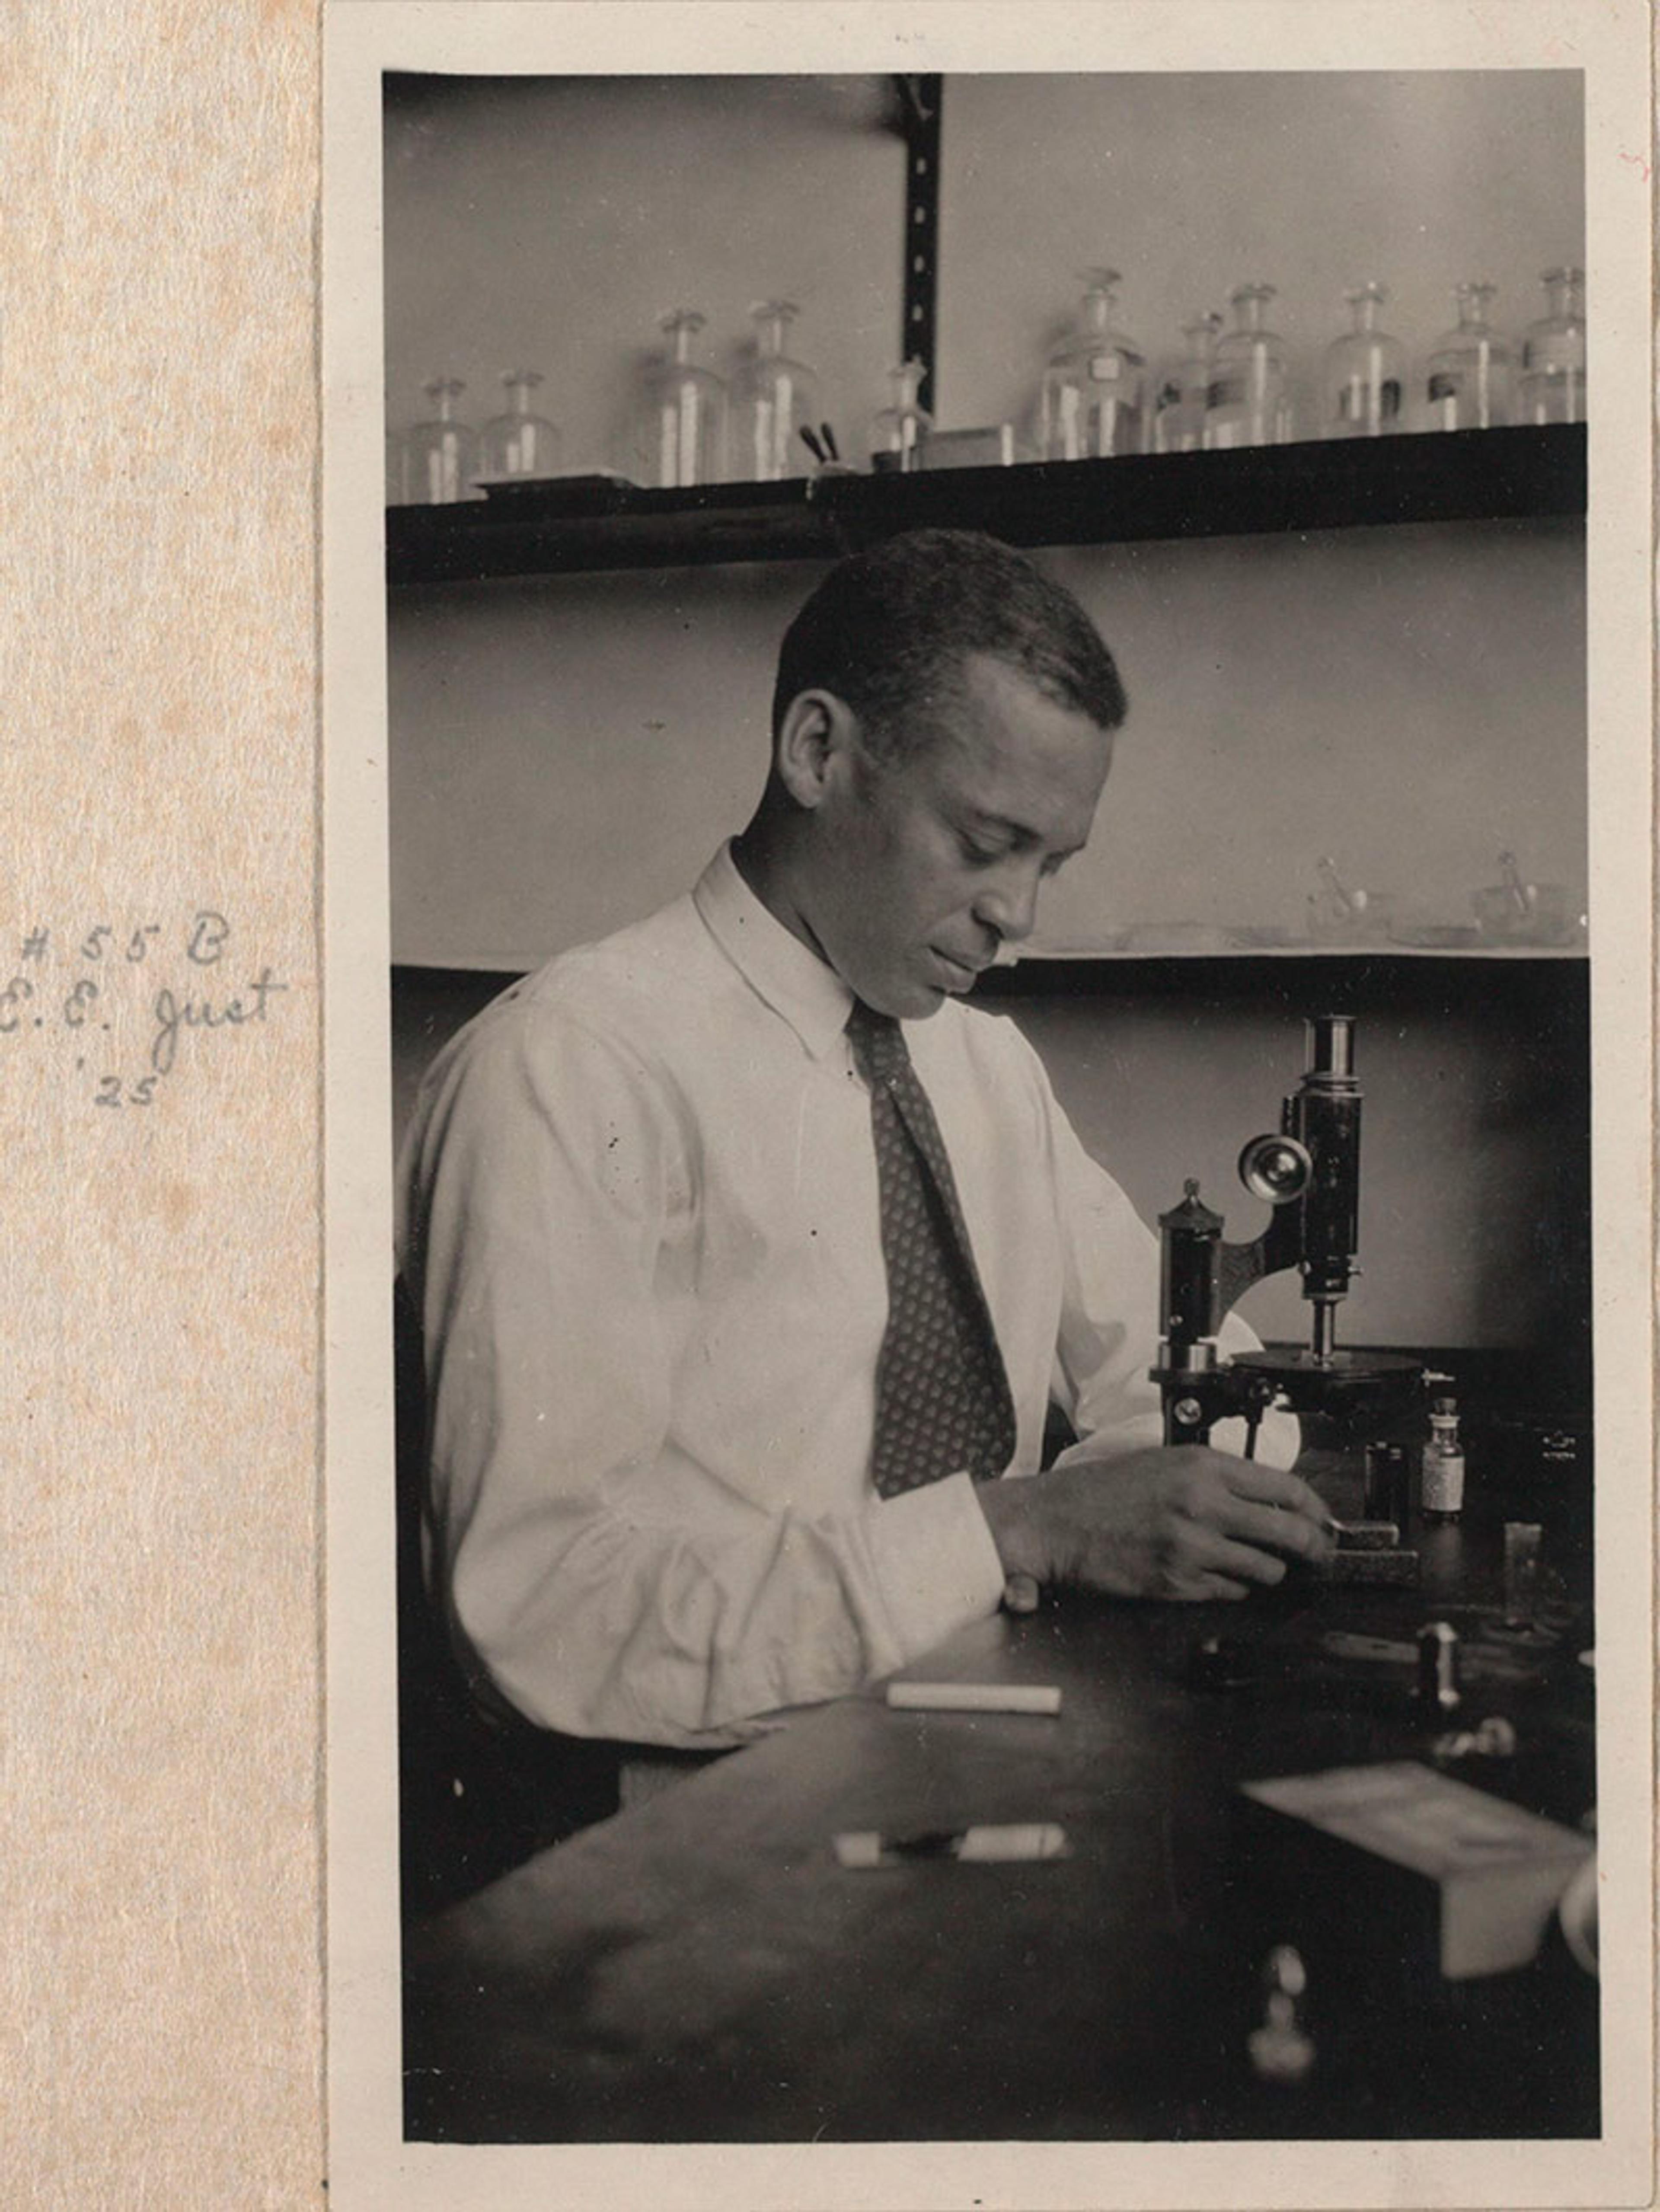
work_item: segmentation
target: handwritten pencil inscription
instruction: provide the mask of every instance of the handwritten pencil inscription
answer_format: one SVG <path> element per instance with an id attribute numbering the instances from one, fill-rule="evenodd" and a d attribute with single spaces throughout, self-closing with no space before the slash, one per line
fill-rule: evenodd
<path id="1" fill-rule="evenodd" d="M 151 1107 L 203 1053 L 222 1054 L 240 1034 L 269 1028 L 289 986 L 266 961 L 246 959 L 230 918 L 214 907 L 193 907 L 167 921 L 96 921 L 66 931 L 39 923 L 20 937 L 16 970 L 0 987 L 0 1055 L 59 1042 L 71 1054 L 76 1091 L 92 1106 L 110 1109 Z"/>

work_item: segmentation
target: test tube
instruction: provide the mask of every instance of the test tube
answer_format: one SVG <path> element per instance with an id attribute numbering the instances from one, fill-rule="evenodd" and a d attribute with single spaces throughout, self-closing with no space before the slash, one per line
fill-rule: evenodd
<path id="1" fill-rule="evenodd" d="M 1509 1628 L 1527 1628 L 1534 1623 L 1541 1529 L 1540 1523 L 1507 1522 L 1505 1528 L 1504 1595 L 1503 1623 Z"/>

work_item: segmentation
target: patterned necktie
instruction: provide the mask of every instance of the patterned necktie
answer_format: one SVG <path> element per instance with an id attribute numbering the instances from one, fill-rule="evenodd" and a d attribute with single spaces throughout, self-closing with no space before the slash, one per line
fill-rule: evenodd
<path id="1" fill-rule="evenodd" d="M 896 1496 L 965 1468 L 978 1480 L 1000 1477 L 1014 1455 L 1017 1424 L 1009 1385 L 976 1267 L 947 1154 L 927 1096 L 915 1072 L 898 1022 L 856 1001 L 847 1027 L 856 1065 L 869 1086 L 879 1180 L 881 1237 L 890 1293 L 889 1318 L 879 1361 L 873 1476 L 879 1495 Z"/>

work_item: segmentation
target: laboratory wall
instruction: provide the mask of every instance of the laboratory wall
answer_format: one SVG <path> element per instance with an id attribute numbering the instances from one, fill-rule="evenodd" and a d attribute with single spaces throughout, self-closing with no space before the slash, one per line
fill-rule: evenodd
<path id="1" fill-rule="evenodd" d="M 1104 948 L 1131 930 L 1154 946 L 1202 948 L 1238 930 L 1301 934 L 1323 855 L 1353 885 L 1395 896 L 1402 925 L 1472 926 L 1471 892 L 1498 879 L 1499 851 L 1517 853 L 1529 878 L 1585 891 L 1584 615 L 1581 526 L 1548 522 L 1447 526 L 1120 546 L 1042 556 L 1087 604 L 1118 658 L 1131 702 L 1094 839 L 1046 895 L 1039 945 Z M 775 641 L 818 571 L 794 566 L 664 571 L 398 592 L 392 599 L 390 667 L 392 939 L 395 958 L 439 964 L 529 964 L 672 897 L 749 813 L 765 770 Z"/>

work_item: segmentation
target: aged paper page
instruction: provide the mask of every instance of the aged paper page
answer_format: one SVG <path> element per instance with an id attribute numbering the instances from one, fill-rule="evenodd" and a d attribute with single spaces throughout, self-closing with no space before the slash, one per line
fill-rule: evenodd
<path id="1" fill-rule="evenodd" d="M 1647 1992 L 1648 1561 L 1649 1184 L 1646 739 L 1649 120 L 1643 12 L 1618 6 L 1256 6 L 860 9 L 545 5 L 425 7 L 346 0 L 331 11 L 328 91 L 318 11 L 275 0 L 237 10 L 53 1 L 6 13 L 0 368 L 8 465 L 0 561 L 12 863 L 0 931 L 0 1085 L 9 1137 L 15 1443 L 8 1497 L 7 1722 L 7 2201 L 57 2206 L 940 2205 L 1647 2202 L 1647 2034 L 1618 2010 Z M 1599 417 L 1592 430 L 1592 875 L 1623 933 L 1596 945 L 1597 1344 L 1603 1404 L 1602 1699 L 1632 1723 L 1603 1748 L 1608 1921 L 1630 1941 L 1606 1981 L 1609 2157 L 1578 2145 L 1219 2146 L 441 2148 L 399 2141 L 392 1613 L 389 1091 L 378 73 L 1175 67 L 1584 68 Z M 324 1623 L 330 1644 L 329 2091 L 325 2096 Z"/>
<path id="2" fill-rule="evenodd" d="M 3 923 L 10 1444 L 6 1486 L 6 2136 L 4 2196 L 30 2207 L 321 2203 L 319 1936 L 319 995 L 315 934 L 318 21 L 306 4 L 224 9 L 94 3 L 7 9 L 1 74 L 6 243 L 0 252 L 5 477 L 0 556 L 8 857 Z"/>

